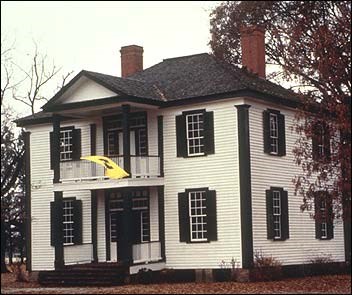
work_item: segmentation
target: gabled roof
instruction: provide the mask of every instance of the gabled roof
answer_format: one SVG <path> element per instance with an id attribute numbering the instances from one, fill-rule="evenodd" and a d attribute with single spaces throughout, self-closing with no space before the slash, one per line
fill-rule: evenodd
<path id="1" fill-rule="evenodd" d="M 98 99 L 90 101 L 95 104 L 104 103 L 118 102 L 118 100 L 148 103 L 165 107 L 180 103 L 190 103 L 196 100 L 202 101 L 213 99 L 218 99 L 223 97 L 250 96 L 268 100 L 274 103 L 286 104 L 292 106 L 299 104 L 299 98 L 295 93 L 249 72 L 245 68 L 241 69 L 222 62 L 207 53 L 181 57 L 165 59 L 161 62 L 153 66 L 126 78 L 117 77 L 89 71 L 83 70 L 64 87 L 46 104 L 43 107 L 44 112 L 55 111 L 57 101 L 80 77 L 84 76 L 116 93 L 118 96 L 105 99 Z M 32 119 L 36 121 L 35 116 L 30 116 L 16 121 L 20 123 L 25 119 L 27 123 Z M 70 104 L 65 104 L 68 109 Z"/>

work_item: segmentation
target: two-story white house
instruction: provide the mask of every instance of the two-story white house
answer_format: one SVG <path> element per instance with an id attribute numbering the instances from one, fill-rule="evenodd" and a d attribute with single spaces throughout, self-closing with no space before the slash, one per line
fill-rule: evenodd
<path id="1" fill-rule="evenodd" d="M 343 222 L 315 222 L 307 212 L 300 212 L 302 197 L 294 194 L 293 177 L 302 171 L 295 165 L 292 151 L 298 136 L 291 128 L 299 101 L 295 94 L 265 79 L 264 31 L 256 30 L 243 37 L 243 61 L 248 70 L 236 68 L 222 63 L 207 53 L 167 59 L 143 71 L 143 48 L 135 45 L 121 47 L 122 78 L 88 71 L 81 71 L 43 107 L 41 112 L 18 120 L 17 125 L 26 128 L 27 209 L 29 213 L 27 255 L 28 269 L 34 272 L 61 269 L 68 265 L 83 263 L 122 262 L 130 267 L 131 274 L 146 266 L 152 269 L 217 269 L 222 261 L 236 260 L 241 269 L 252 269 L 255 250 L 274 257 L 284 265 L 298 265 L 306 263 L 314 256 L 329 255 L 335 261 L 345 261 L 346 250 Z M 117 180 L 105 177 L 104 167 L 79 158 L 90 155 L 105 155 L 129 172 L 130 177 Z"/>

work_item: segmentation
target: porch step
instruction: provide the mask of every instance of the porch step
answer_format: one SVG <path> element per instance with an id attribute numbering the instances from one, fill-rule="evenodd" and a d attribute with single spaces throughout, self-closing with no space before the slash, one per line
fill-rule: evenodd
<path id="1" fill-rule="evenodd" d="M 62 270 L 48 271 L 43 271 L 39 273 L 39 283 L 43 285 L 50 286 L 98 286 L 119 285 L 124 284 L 125 280 L 129 275 L 129 268 L 125 266 L 121 265 L 78 265 L 73 266 L 69 266 Z"/>

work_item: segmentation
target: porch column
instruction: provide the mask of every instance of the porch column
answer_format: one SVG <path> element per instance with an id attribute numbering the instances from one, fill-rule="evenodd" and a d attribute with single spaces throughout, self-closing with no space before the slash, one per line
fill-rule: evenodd
<path id="1" fill-rule="evenodd" d="M 161 256 L 164 261 L 166 259 L 165 254 L 165 224 L 164 205 L 164 186 L 160 186 L 159 188 L 158 186 L 158 207 L 159 213 L 158 211 L 159 227 L 159 239 L 161 247 Z"/>
<path id="2" fill-rule="evenodd" d="M 120 249 L 121 257 L 122 261 L 128 265 L 132 265 L 131 264 L 133 260 L 132 249 L 132 228 L 131 226 L 133 221 L 132 214 L 132 200 L 130 192 L 128 189 L 122 191 L 123 201 L 123 210 L 122 233 Z M 118 246 L 119 242 L 118 244 L 117 242 L 117 248 Z"/>
<path id="3" fill-rule="evenodd" d="M 123 152 L 124 166 L 124 170 L 131 175 L 131 168 L 130 147 L 130 134 L 129 121 L 130 105 L 122 105 L 122 118 L 123 138 Z"/>
<path id="4" fill-rule="evenodd" d="M 93 252 L 93 262 L 98 262 L 97 240 L 97 191 L 95 190 L 91 190 L 91 229 Z"/>
<path id="5" fill-rule="evenodd" d="M 52 157 L 53 157 L 52 161 L 52 165 L 54 172 L 54 176 L 53 183 L 59 183 L 60 177 L 60 119 L 61 119 L 59 115 L 53 115 L 53 127 L 52 152 Z"/>

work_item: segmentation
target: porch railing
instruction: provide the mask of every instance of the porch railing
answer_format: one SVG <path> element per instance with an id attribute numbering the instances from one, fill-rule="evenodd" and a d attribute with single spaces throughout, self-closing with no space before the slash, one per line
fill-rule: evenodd
<path id="1" fill-rule="evenodd" d="M 81 160 L 77 161 L 70 161 L 60 162 L 60 177 L 62 181 L 79 180 L 104 179 L 108 177 L 105 176 L 105 168 L 101 165 L 85 160 Z M 130 172 L 132 178 L 145 178 L 156 177 L 160 176 L 160 156 L 131 156 L 131 174 Z M 108 157 L 115 162 L 119 167 L 124 168 L 123 156 L 118 156 L 112 157 Z"/>
<path id="2" fill-rule="evenodd" d="M 135 244 L 132 246 L 133 260 L 134 263 L 157 261 L 161 259 L 161 245 L 159 241 L 153 241 L 139 244 Z"/>

